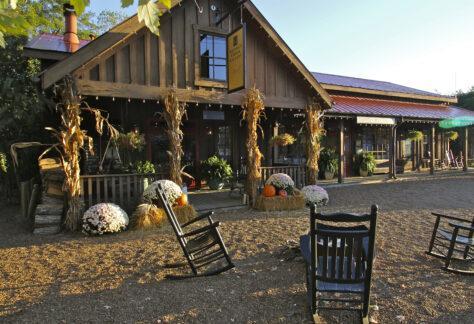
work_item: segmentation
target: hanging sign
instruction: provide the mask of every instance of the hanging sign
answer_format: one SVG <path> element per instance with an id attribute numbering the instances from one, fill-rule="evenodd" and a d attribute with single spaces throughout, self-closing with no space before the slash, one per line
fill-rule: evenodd
<path id="1" fill-rule="evenodd" d="M 246 26 L 243 24 L 227 36 L 227 71 L 228 93 L 236 92 L 246 87 Z"/>
<path id="2" fill-rule="evenodd" d="M 363 124 L 382 125 L 395 125 L 396 123 L 395 118 L 373 117 L 357 116 L 357 124 Z"/>

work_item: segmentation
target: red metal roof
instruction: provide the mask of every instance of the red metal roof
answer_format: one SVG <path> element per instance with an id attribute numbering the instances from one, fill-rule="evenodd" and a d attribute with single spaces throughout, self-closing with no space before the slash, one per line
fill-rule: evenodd
<path id="1" fill-rule="evenodd" d="M 26 48 L 37 50 L 41 50 L 59 52 L 69 53 L 73 52 L 73 48 L 70 44 L 64 41 L 63 35 L 49 34 L 42 34 L 35 37 L 28 42 L 25 47 Z M 77 50 L 86 45 L 91 41 L 89 40 L 80 40 L 79 45 L 74 50 Z"/>
<path id="2" fill-rule="evenodd" d="M 440 104 L 430 104 L 388 100 L 366 98 L 347 96 L 332 96 L 333 102 L 333 108 L 327 111 L 331 115 L 335 114 L 369 116 L 398 117 L 402 117 L 438 120 L 460 117 L 474 117 L 474 111 L 467 110 L 462 108 Z"/>
<path id="3" fill-rule="evenodd" d="M 319 83 L 333 85 L 365 89 L 382 91 L 403 93 L 421 95 L 439 97 L 444 97 L 442 95 L 426 91 L 404 86 L 385 81 L 381 81 L 359 78 L 336 75 L 323 73 L 313 72 L 313 74 Z"/>

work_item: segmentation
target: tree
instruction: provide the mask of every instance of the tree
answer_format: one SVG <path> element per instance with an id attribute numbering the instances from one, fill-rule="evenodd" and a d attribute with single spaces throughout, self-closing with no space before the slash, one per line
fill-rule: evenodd
<path id="1" fill-rule="evenodd" d="M 458 105 L 461 107 L 463 107 L 470 110 L 474 110 L 474 86 L 472 87 L 471 87 L 470 91 L 464 92 L 460 91 L 457 93 L 458 101 Z"/>
<path id="2" fill-rule="evenodd" d="M 90 4 L 90 0 L 58 0 L 44 1 L 0 0 L 0 47 L 5 47 L 4 35 L 26 35 L 31 29 L 33 32 L 41 32 L 36 29 L 38 25 L 46 25 L 59 27 L 55 14 L 58 6 L 62 8 L 63 3 L 69 3 L 73 5 L 79 17 L 84 14 L 85 10 Z M 158 3 L 163 4 L 168 10 L 171 6 L 171 0 L 159 0 L 156 2 L 152 0 L 138 0 L 138 18 L 140 22 L 144 21 L 145 24 L 154 34 L 159 35 L 159 18 L 162 13 Z M 134 0 L 121 0 L 122 7 L 125 8 L 134 4 Z M 42 5 L 50 8 L 53 13 L 51 18 L 50 11 Z M 35 10 L 39 8 L 44 9 L 39 12 Z M 33 13 L 30 15 L 25 15 L 25 13 Z M 89 16 L 87 21 L 92 21 Z M 103 24 L 107 20 L 101 20 Z M 33 17 L 34 21 L 28 20 Z M 85 15 L 92 15 L 86 12 Z M 88 27 L 84 24 L 82 27 Z M 60 31 L 60 28 L 55 29 Z"/>

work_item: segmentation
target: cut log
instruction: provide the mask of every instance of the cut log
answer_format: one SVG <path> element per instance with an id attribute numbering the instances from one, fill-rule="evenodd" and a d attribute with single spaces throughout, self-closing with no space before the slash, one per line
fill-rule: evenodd
<path id="1" fill-rule="evenodd" d="M 36 209 L 36 214 L 39 215 L 62 215 L 63 211 L 63 204 L 39 204 Z"/>
<path id="2" fill-rule="evenodd" d="M 47 225 L 50 225 L 59 226 L 61 223 L 62 216 L 60 215 L 36 215 L 35 220 L 35 227 L 39 227 Z"/>
<path id="3" fill-rule="evenodd" d="M 60 232 L 60 226 L 49 226 L 45 227 L 41 227 L 35 228 L 33 232 L 34 234 L 45 235 L 51 235 L 56 234 Z"/>

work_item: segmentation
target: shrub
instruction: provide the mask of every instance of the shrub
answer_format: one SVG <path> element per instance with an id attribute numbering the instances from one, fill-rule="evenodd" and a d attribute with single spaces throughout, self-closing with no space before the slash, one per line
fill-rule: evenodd
<path id="1" fill-rule="evenodd" d="M 232 177 L 233 172 L 230 166 L 227 161 L 216 156 L 213 156 L 202 162 L 202 173 L 204 180 L 216 180 L 223 181 L 227 180 Z"/>
<path id="2" fill-rule="evenodd" d="M 305 197 L 305 199 L 307 204 L 314 204 L 319 207 L 327 205 L 329 201 L 329 199 L 327 191 L 321 187 L 320 187 L 316 185 L 309 185 L 311 186 L 306 186 L 302 188 L 302 191 Z"/>
<path id="3" fill-rule="evenodd" d="M 295 185 L 293 179 L 292 181 L 291 177 L 286 174 L 282 173 L 278 173 L 271 175 L 266 182 L 266 185 L 272 185 L 278 190 L 276 191 L 285 190 L 288 194 L 292 194 Z"/>
<path id="4" fill-rule="evenodd" d="M 144 160 L 142 161 L 137 161 L 134 165 L 134 172 L 138 174 L 151 174 L 155 173 L 155 169 L 154 165 L 150 161 Z"/>
<path id="5" fill-rule="evenodd" d="M 125 211 L 115 204 L 109 203 L 100 203 L 89 208 L 83 215 L 83 232 L 87 234 L 100 235 L 107 233 L 116 233 L 125 230 L 129 223 L 129 219 Z"/>
<path id="6" fill-rule="evenodd" d="M 363 151 L 359 153 L 358 153 L 356 157 L 356 164 L 360 170 L 366 171 L 370 174 L 373 174 L 374 170 L 375 170 L 376 164 L 374 155 L 370 152 L 367 152 Z"/>
<path id="7" fill-rule="evenodd" d="M 157 192 L 158 184 L 161 184 L 163 189 L 164 194 L 169 203 L 173 206 L 176 205 L 176 201 L 182 194 L 182 190 L 177 184 L 172 181 L 168 180 L 161 180 L 154 182 L 144 190 L 142 201 L 151 204 L 153 200 L 158 199 Z"/>
<path id="8" fill-rule="evenodd" d="M 325 148 L 321 151 L 319 159 L 319 168 L 321 172 L 325 172 L 326 171 L 334 173 L 336 173 L 336 172 L 338 168 L 338 157 L 334 149 L 326 148 Z"/>

